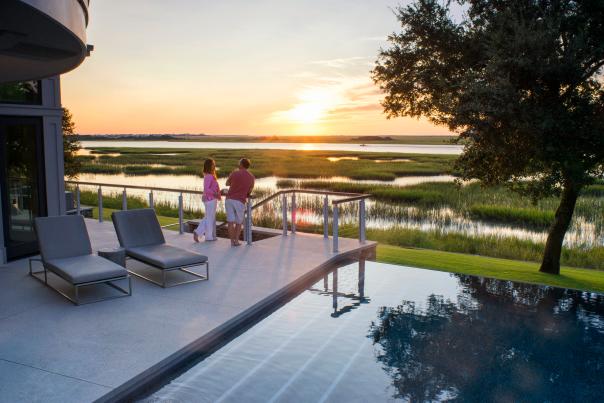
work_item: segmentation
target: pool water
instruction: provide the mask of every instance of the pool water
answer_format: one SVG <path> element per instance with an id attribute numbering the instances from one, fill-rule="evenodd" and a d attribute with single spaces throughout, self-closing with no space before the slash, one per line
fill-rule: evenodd
<path id="1" fill-rule="evenodd" d="M 351 402 L 407 401 L 590 402 L 604 400 L 604 295 L 367 262 L 343 267 L 330 274 L 287 304 L 144 400 L 151 402 Z"/>

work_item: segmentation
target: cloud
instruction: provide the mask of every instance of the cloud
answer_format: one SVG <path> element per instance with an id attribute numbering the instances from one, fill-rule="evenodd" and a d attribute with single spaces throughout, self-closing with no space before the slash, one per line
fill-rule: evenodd
<path id="1" fill-rule="evenodd" d="M 381 109 L 380 103 L 381 93 L 366 76 L 354 76 L 338 75 L 340 76 L 324 77 L 313 84 L 301 88 L 296 94 L 297 101 L 288 108 L 274 112 L 268 117 L 271 123 L 291 123 L 303 125 L 316 125 L 322 123 L 355 118 L 362 114 L 374 112 Z"/>
<path id="2" fill-rule="evenodd" d="M 288 75 L 288 76 L 292 78 L 303 79 L 313 78 L 317 78 L 317 73 L 306 71 L 300 71 L 302 72 L 298 72 Z"/>
<path id="3" fill-rule="evenodd" d="M 388 40 L 388 36 L 386 35 L 382 36 L 376 36 L 362 37 L 361 39 L 362 41 L 373 42 L 385 42 Z"/>
<path id="4" fill-rule="evenodd" d="M 356 56 L 352 57 L 344 58 L 339 58 L 323 60 L 311 61 L 310 64 L 312 64 L 326 67 L 338 69 L 347 68 L 354 66 L 358 66 L 360 64 L 365 64 L 370 59 L 364 56 Z M 365 63 L 360 63 L 364 61 Z"/>

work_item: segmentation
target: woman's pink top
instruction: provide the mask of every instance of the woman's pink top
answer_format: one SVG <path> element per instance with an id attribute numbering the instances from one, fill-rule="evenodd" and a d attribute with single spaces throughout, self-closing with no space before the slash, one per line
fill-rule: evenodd
<path id="1" fill-rule="evenodd" d="M 215 200 L 215 199 L 219 200 L 221 199 L 220 192 L 220 188 L 218 183 L 216 179 L 213 175 L 209 174 L 204 174 L 204 188 L 203 192 L 204 192 L 202 199 L 205 202 Z"/>

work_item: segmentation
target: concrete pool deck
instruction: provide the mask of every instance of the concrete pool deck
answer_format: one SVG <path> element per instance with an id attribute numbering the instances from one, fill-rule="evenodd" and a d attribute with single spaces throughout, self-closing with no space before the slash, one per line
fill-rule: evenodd
<path id="1" fill-rule="evenodd" d="M 358 240 L 340 238 L 340 253 L 331 253 L 331 242 L 318 235 L 298 233 L 294 235 L 274 237 L 232 249 L 228 240 L 220 238 L 217 242 L 194 244 L 190 234 L 181 235 L 173 231 L 164 231 L 168 243 L 207 255 L 210 260 L 210 280 L 164 289 L 133 276 L 133 296 L 79 306 L 73 305 L 57 293 L 28 275 L 27 258 L 0 267 L 0 401 L 82 402 L 99 399 L 135 378 L 140 378 L 146 370 L 194 348 L 202 339 L 242 320 L 290 287 L 341 261 L 375 253 L 375 243 L 360 244 Z M 94 250 L 119 245 L 112 224 L 86 220 Z M 110 287 L 98 286 L 90 290 L 89 296 L 112 291 Z M 143 265 L 129 260 L 128 267 L 137 271 L 146 271 Z M 147 274 L 158 272 L 149 270 Z"/>

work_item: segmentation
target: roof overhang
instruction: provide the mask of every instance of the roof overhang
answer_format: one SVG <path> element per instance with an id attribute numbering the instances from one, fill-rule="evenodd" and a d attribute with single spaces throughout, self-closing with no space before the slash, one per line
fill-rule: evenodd
<path id="1" fill-rule="evenodd" d="M 0 83 L 40 79 L 68 72 L 80 65 L 88 54 L 86 43 L 86 30 L 88 18 L 88 0 L 1 0 L 0 5 Z"/>

